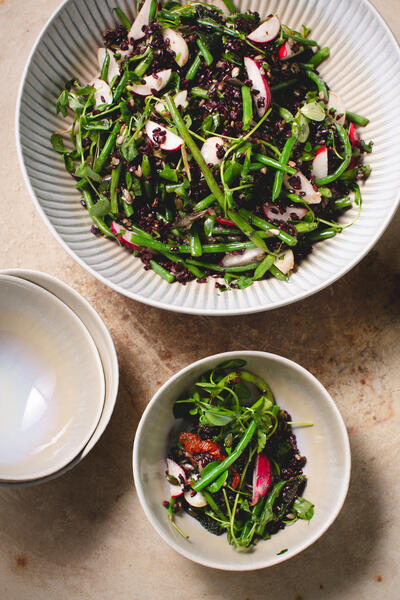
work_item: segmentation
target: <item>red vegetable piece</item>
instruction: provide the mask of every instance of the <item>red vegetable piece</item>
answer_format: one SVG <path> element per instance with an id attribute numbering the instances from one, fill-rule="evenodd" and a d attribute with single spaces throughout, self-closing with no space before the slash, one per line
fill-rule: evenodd
<path id="1" fill-rule="evenodd" d="M 266 495 L 270 486 L 272 479 L 272 467 L 271 463 L 266 455 L 262 453 L 257 455 L 253 475 L 253 493 L 251 505 L 255 505 L 258 501 Z"/>
<path id="2" fill-rule="evenodd" d="M 351 144 L 355 147 L 359 145 L 360 139 L 356 128 L 353 122 L 350 123 L 349 132 L 349 137 Z"/>
<path id="3" fill-rule="evenodd" d="M 236 227 L 235 223 L 232 221 L 228 219 L 222 218 L 224 217 L 216 217 L 216 221 L 221 224 L 225 226 L 227 226 Z"/>

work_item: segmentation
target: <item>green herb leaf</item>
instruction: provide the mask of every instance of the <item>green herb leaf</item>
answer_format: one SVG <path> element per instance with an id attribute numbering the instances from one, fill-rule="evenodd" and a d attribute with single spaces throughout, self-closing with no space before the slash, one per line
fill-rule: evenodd
<path id="1" fill-rule="evenodd" d="M 51 135 L 50 141 L 55 151 L 62 154 L 67 153 L 69 152 L 67 148 L 64 145 L 63 140 L 61 135 L 57 134 L 52 134 L 54 135 Z"/>
<path id="2" fill-rule="evenodd" d="M 61 111 L 61 114 L 65 117 L 66 117 L 68 113 L 67 106 L 68 108 L 68 103 L 69 93 L 67 89 L 64 89 L 60 94 L 57 100 L 56 105 L 56 112 L 58 115 Z"/>
<path id="3" fill-rule="evenodd" d="M 128 139 L 130 140 L 125 140 L 122 145 L 121 148 L 121 153 L 124 159 L 128 161 L 128 162 L 132 162 L 138 155 L 138 150 L 137 150 L 135 142 L 133 138 Z"/>
<path id="4" fill-rule="evenodd" d="M 304 105 L 300 110 L 302 114 L 306 117 L 311 120 L 318 121 L 323 121 L 326 116 L 325 110 L 319 102 L 311 102 Z"/>
<path id="5" fill-rule="evenodd" d="M 112 119 L 95 119 L 83 117 L 81 119 L 81 125 L 89 131 L 96 130 L 109 130 L 113 123 Z"/>
<path id="6" fill-rule="evenodd" d="M 219 414 L 209 411 L 205 411 L 204 415 L 203 416 L 204 420 L 206 420 L 209 425 L 216 426 L 224 426 L 228 424 L 232 421 L 232 417 L 223 414 Z"/>
<path id="7" fill-rule="evenodd" d="M 299 110 L 293 122 L 292 127 L 292 135 L 297 138 L 298 142 L 302 143 L 306 142 L 309 136 L 309 127 L 308 122 L 306 118 Z"/>
<path id="8" fill-rule="evenodd" d="M 171 168 L 167 163 L 163 169 L 159 171 L 159 176 L 164 179 L 172 182 L 177 183 L 178 181 L 178 176 L 176 170 Z"/>
<path id="9" fill-rule="evenodd" d="M 306 520 L 310 521 L 314 514 L 314 506 L 311 502 L 301 497 L 299 497 L 294 500 L 292 511 L 297 517 Z"/>
<path id="10" fill-rule="evenodd" d="M 85 163 L 84 163 L 78 167 L 75 171 L 75 176 L 79 178 L 89 178 L 97 182 L 101 181 L 101 175 L 100 175 L 93 170 L 90 166 Z"/>
<path id="11" fill-rule="evenodd" d="M 110 212 L 111 206 L 110 202 L 106 196 L 100 195 L 98 200 L 96 204 L 91 207 L 88 212 L 91 217 L 102 217 L 106 215 Z"/>

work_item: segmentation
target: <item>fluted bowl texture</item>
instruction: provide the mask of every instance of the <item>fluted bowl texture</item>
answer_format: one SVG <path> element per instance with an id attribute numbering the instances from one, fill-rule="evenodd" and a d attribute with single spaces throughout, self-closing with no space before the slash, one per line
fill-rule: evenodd
<path id="1" fill-rule="evenodd" d="M 233 290 L 226 293 L 219 293 L 212 278 L 207 284 L 169 284 L 150 271 L 144 271 L 142 263 L 128 251 L 105 239 L 95 237 L 90 232 L 91 220 L 80 204 L 80 196 L 74 185 L 74 180 L 64 169 L 62 158 L 50 146 L 50 136 L 54 131 L 65 129 L 65 120 L 55 114 L 56 99 L 66 80 L 77 76 L 82 83 L 89 81 L 98 70 L 96 56 L 97 48 L 102 45 L 102 30 L 117 23 L 112 7 L 120 7 L 134 19 L 134 0 L 66 0 L 51 19 L 36 43 L 25 70 L 17 107 L 17 139 L 21 163 L 27 184 L 36 206 L 49 229 L 66 250 L 90 273 L 115 290 L 133 299 L 161 308 L 193 314 L 228 315 L 251 313 L 276 308 L 304 298 L 322 289 L 346 273 L 366 255 L 383 233 L 398 206 L 400 181 L 400 54 L 398 46 L 387 25 L 367 0 L 238 0 L 236 4 L 241 11 L 256 10 L 263 16 L 275 12 L 288 27 L 300 28 L 303 23 L 312 28 L 312 37 L 322 45 L 331 47 L 331 56 L 321 67 L 321 73 L 332 89 L 341 95 L 348 109 L 368 117 L 371 123 L 361 131 L 365 140 L 374 139 L 374 151 L 366 158 L 372 169 L 371 176 L 363 187 L 364 204 L 359 220 L 340 235 L 317 245 L 287 283 L 272 279 L 259 282 L 244 290 Z M 355 216 L 355 208 L 343 218 L 350 219 Z"/>

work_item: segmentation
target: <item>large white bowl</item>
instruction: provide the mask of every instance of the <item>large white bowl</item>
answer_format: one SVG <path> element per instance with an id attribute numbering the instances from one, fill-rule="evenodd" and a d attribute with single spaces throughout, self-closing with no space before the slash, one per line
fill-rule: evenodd
<path id="1" fill-rule="evenodd" d="M 285 358 L 269 353 L 253 351 L 237 351 L 211 356 L 189 365 L 166 382 L 155 395 L 144 412 L 137 430 L 134 444 L 133 461 L 134 478 L 139 499 L 146 515 L 163 540 L 183 556 L 206 566 L 227 570 L 252 570 L 274 565 L 295 555 L 315 542 L 331 525 L 340 511 L 347 493 L 350 474 L 350 451 L 347 433 L 343 420 L 332 398 L 314 376 L 297 364 Z M 165 474 L 169 435 L 176 422 L 172 413 L 173 402 L 198 379 L 200 375 L 224 361 L 241 357 L 247 361 L 247 368 L 263 378 L 269 383 L 278 405 L 289 412 L 296 422 L 313 422 L 313 427 L 295 429 L 300 452 L 308 458 L 304 471 L 308 479 L 304 495 L 315 505 L 315 514 L 310 522 L 299 522 L 279 532 L 269 540 L 258 543 L 253 552 L 238 551 L 228 544 L 225 535 L 218 537 L 212 535 L 190 516 L 176 517 L 177 523 L 190 537 L 187 541 L 170 526 L 167 512 L 162 503 L 170 496 Z M 286 553 L 278 555 L 283 549 L 287 549 Z"/>
<path id="2" fill-rule="evenodd" d="M 97 347 L 104 372 L 105 386 L 104 404 L 100 419 L 93 434 L 84 448 L 73 460 L 60 470 L 45 477 L 27 482 L 0 483 L 0 487 L 3 485 L 16 487 L 41 483 L 56 478 L 70 470 L 85 458 L 99 440 L 106 428 L 113 412 L 118 392 L 119 376 L 118 361 L 113 340 L 106 326 L 98 314 L 85 298 L 68 285 L 53 276 L 39 271 L 23 269 L 0 269 L 0 273 L 21 278 L 31 282 L 43 288 L 53 294 L 71 309 L 84 324 Z"/>
<path id="3" fill-rule="evenodd" d="M 104 283 L 131 298 L 162 308 L 194 314 L 227 315 L 257 312 L 289 304 L 317 292 L 349 271 L 373 246 L 386 228 L 398 205 L 400 184 L 399 156 L 400 150 L 400 55 L 398 46 L 389 29 L 377 12 L 367 0 L 244 0 L 236 1 L 241 10 L 257 10 L 262 14 L 277 13 L 288 26 L 299 27 L 304 23 L 311 27 L 313 37 L 331 49 L 331 57 L 321 68 L 323 76 L 333 88 L 342 95 L 348 109 L 366 115 L 372 122 L 363 132 L 365 139 L 375 139 L 374 153 L 367 157 L 372 167 L 372 174 L 364 189 L 364 206 L 359 221 L 342 234 L 317 246 L 287 283 L 271 280 L 259 282 L 244 290 L 218 293 L 212 279 L 206 284 L 170 285 L 150 271 L 144 271 L 141 261 L 108 240 L 95 238 L 90 232 L 90 219 L 79 203 L 80 198 L 72 178 L 65 172 L 62 159 L 51 148 L 49 140 L 52 131 L 65 129 L 65 121 L 55 116 L 55 101 L 66 80 L 76 76 L 83 82 L 89 81 L 97 71 L 96 50 L 101 44 L 101 31 L 116 22 L 112 7 L 120 7 L 133 17 L 133 0 L 66 0 L 51 19 L 36 43 L 25 70 L 18 101 L 16 129 L 20 160 L 27 184 L 37 208 L 52 233 L 77 262 Z"/>
<path id="4" fill-rule="evenodd" d="M 52 294 L 40 287 L 22 279 L 0 274 L 0 479 L 8 481 L 27 481 L 49 476 L 69 464 L 86 446 L 97 427 L 104 405 L 104 374 L 98 351 L 87 329 L 73 311 Z"/>

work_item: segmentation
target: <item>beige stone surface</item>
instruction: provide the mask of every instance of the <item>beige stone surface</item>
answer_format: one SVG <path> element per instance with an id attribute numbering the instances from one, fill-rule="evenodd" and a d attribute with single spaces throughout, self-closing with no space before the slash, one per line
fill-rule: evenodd
<path id="1" fill-rule="evenodd" d="M 44 226 L 26 191 L 17 160 L 13 126 L 17 90 L 27 56 L 41 28 L 61 1 L 57 0 L 0 0 L 0 71 L 1 157 L 0 168 L 2 219 L 0 268 L 23 267 L 43 270 L 65 280 L 88 299 L 104 319 L 115 340 L 121 371 L 121 387 L 113 418 L 100 443 L 77 468 L 57 480 L 31 489 L 0 489 L 0 599 L 5 600 L 145 600 L 161 599 L 302 600 L 396 600 L 400 598 L 399 452 L 400 332 L 400 260 L 398 250 L 400 219 L 399 213 L 377 246 L 349 275 L 314 297 L 287 308 L 253 316 L 218 318 L 181 316 L 151 308 L 122 297 L 91 277 L 64 252 Z M 353 464 L 349 495 L 339 518 L 321 540 L 293 560 L 263 571 L 242 574 L 218 572 L 191 563 L 166 546 L 146 520 L 137 499 L 131 473 L 131 449 L 137 423 L 153 392 L 177 370 L 194 360 L 219 351 L 248 348 L 276 352 L 301 363 L 320 379 L 335 399 L 345 419 L 350 436 Z M 398 0 L 373 0 L 400 39 L 400 16 Z"/>

